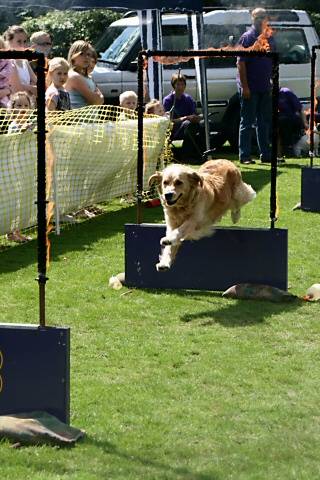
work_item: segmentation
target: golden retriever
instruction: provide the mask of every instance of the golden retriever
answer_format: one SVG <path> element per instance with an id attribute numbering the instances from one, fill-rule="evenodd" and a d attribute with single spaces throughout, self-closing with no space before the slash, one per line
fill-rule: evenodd
<path id="1" fill-rule="evenodd" d="M 156 267 L 159 272 L 170 269 L 182 240 L 196 240 L 214 233 L 213 225 L 220 221 L 223 215 L 230 209 L 233 223 L 239 222 L 241 207 L 257 196 L 252 187 L 242 181 L 241 172 L 230 160 L 208 160 L 196 171 L 189 167 L 173 163 L 162 172 L 157 172 L 149 178 L 149 185 L 156 183 L 164 211 L 166 226 L 166 236 L 161 239 L 160 243 L 163 248 Z"/>

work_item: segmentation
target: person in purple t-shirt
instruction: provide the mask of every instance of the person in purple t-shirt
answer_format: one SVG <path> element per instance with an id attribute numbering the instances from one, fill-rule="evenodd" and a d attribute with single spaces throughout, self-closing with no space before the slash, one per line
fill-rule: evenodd
<path id="1" fill-rule="evenodd" d="M 271 89 L 272 59 L 265 57 L 239 57 L 237 61 L 238 73 L 237 80 L 240 96 L 240 117 L 239 140 L 239 156 L 240 162 L 246 164 L 255 163 L 251 158 L 251 142 L 252 126 L 256 126 L 258 146 L 260 151 L 260 158 L 262 162 L 270 162 L 271 158 L 270 141 L 271 109 L 272 111 Z M 258 38 L 267 22 L 268 18 L 266 10 L 262 8 L 257 8 L 252 11 L 252 18 L 253 24 L 250 29 L 243 34 L 238 43 L 245 48 L 252 46 Z M 275 45 L 271 36 L 268 40 L 270 48 L 272 51 Z"/>
<path id="2" fill-rule="evenodd" d="M 195 140 L 195 135 L 199 130 L 199 123 L 200 119 L 196 112 L 196 103 L 190 95 L 185 93 L 186 85 L 186 77 L 180 74 L 174 74 L 171 79 L 171 84 L 174 90 L 163 99 L 164 110 L 169 114 L 173 123 L 173 127 L 171 135 L 171 140 L 184 140 L 183 145 L 183 151 L 190 152 L 190 148 L 194 150 L 199 150 L 199 149 Z"/>
<path id="3" fill-rule="evenodd" d="M 292 90 L 286 87 L 281 87 L 279 91 L 278 109 L 279 113 L 278 123 L 279 129 L 279 154 L 282 155 L 284 154 L 293 156 L 293 146 L 300 138 L 308 127 L 307 121 L 299 99 Z"/>

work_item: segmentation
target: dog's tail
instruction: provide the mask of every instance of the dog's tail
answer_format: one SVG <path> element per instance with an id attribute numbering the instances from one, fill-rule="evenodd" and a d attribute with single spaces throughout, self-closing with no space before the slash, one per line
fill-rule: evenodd
<path id="1" fill-rule="evenodd" d="M 256 193 L 252 187 L 248 184 L 241 182 L 235 189 L 234 193 L 233 198 L 237 205 L 240 207 L 251 201 L 256 197 Z"/>

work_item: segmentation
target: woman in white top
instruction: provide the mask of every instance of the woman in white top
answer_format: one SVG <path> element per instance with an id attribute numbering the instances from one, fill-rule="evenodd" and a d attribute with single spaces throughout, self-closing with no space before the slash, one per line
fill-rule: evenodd
<path id="1" fill-rule="evenodd" d="M 68 74 L 68 79 L 65 85 L 66 90 L 70 93 L 71 109 L 83 107 L 89 105 L 102 105 L 104 100 L 103 95 L 89 75 L 91 61 L 94 56 L 94 49 L 90 43 L 82 40 L 78 40 L 71 45 L 68 55 L 68 61 L 71 67 Z"/>
<path id="2" fill-rule="evenodd" d="M 31 95 L 36 96 L 37 92 L 36 84 L 37 80 L 36 76 L 30 66 L 28 61 L 25 59 L 17 59 L 13 60 L 12 59 L 13 69 L 10 80 L 10 86 L 13 93 L 20 91 L 24 91 Z M 25 50 L 28 46 L 28 36 L 25 30 L 20 26 L 14 25 L 9 27 L 4 34 L 5 40 L 9 49 L 18 50 Z"/>

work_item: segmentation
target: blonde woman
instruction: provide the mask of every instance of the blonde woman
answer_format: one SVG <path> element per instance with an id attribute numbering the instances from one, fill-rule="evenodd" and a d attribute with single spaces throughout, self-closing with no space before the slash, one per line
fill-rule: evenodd
<path id="1" fill-rule="evenodd" d="M 69 92 L 72 109 L 79 108 L 89 105 L 102 105 L 104 100 L 103 95 L 89 75 L 94 50 L 91 44 L 82 40 L 78 40 L 71 45 L 68 55 L 68 60 L 70 67 L 66 84 L 66 90 Z"/>
<path id="2" fill-rule="evenodd" d="M 35 96 L 37 95 L 37 89 L 36 85 L 37 79 L 35 74 L 26 59 L 16 59 L 12 61 L 13 69 L 10 80 L 10 85 L 12 92 L 23 91 Z M 21 26 L 13 25 L 6 30 L 4 34 L 4 38 L 9 49 L 22 51 L 28 48 L 28 36 L 26 31 Z"/>
<path id="3" fill-rule="evenodd" d="M 46 91 L 46 107 L 48 111 L 63 111 L 70 110 L 71 106 L 69 92 L 67 92 L 64 86 L 68 78 L 69 64 L 64 58 L 60 57 L 55 57 L 49 61 L 47 80 L 48 87 Z"/>

